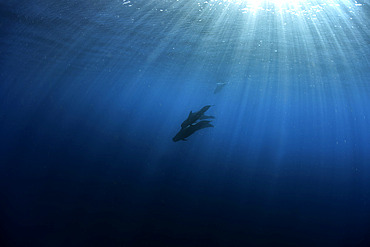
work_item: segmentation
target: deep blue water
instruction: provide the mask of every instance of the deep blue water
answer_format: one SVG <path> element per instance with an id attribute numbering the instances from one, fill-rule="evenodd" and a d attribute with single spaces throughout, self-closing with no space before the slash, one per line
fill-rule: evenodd
<path id="1" fill-rule="evenodd" d="M 301 1 L 300 4 L 279 5 L 277 1 L 250 3 L 246 1 L 151 0 L 105 1 L 5 0 L 0 3 L 0 246 L 370 246 L 370 1 Z M 217 117 L 212 122 L 214 128 L 201 129 L 186 140 L 174 143 L 172 139 L 191 110 L 196 111 L 208 104 L 213 105 L 206 114 Z M 216 83 L 227 83 L 220 93 L 214 94 Z"/>

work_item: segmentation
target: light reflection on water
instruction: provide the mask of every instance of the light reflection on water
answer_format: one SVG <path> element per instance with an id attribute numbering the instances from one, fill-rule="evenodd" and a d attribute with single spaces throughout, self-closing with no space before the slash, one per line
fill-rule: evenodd
<path id="1" fill-rule="evenodd" d="M 165 4 L 169 5 L 182 4 L 197 4 L 199 8 L 198 11 L 202 11 L 211 8 L 220 8 L 228 10 L 235 9 L 235 5 L 238 10 L 244 13 L 250 12 L 257 13 L 261 11 L 280 14 L 284 13 L 298 15 L 310 16 L 323 11 L 338 11 L 345 9 L 353 14 L 357 8 L 364 6 L 365 2 L 350 0 L 341 1 L 337 0 L 330 0 L 326 1 L 320 0 L 252 0 L 215 0 L 193 1 L 171 0 L 164 0 Z M 136 7 L 136 3 L 141 1 L 123 1 L 122 4 L 128 7 Z M 158 7 L 157 11 L 161 12 L 170 11 L 170 9 Z M 161 7 L 161 1 L 155 1 Z"/>

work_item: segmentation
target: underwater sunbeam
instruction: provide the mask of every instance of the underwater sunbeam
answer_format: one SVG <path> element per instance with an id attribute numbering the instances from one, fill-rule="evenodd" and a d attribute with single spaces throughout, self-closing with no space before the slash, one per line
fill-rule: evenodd
<path id="1" fill-rule="evenodd" d="M 331 0 L 327 1 L 319 0 L 212 0 L 204 2 L 213 5 L 226 5 L 235 4 L 240 6 L 246 11 L 254 12 L 262 10 L 263 11 L 277 11 L 287 10 L 292 11 L 293 14 L 302 13 L 319 12 L 326 8 L 331 8 L 346 7 L 350 8 L 362 6 L 362 4 L 357 1 L 351 0 L 340 1 L 338 0 Z"/>

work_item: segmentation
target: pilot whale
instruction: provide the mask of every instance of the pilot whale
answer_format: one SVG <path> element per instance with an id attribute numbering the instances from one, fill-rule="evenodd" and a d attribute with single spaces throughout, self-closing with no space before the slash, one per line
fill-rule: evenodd
<path id="1" fill-rule="evenodd" d="M 209 123 L 212 121 L 199 121 L 199 122 L 193 125 L 190 125 L 184 128 L 180 128 L 182 129 L 174 136 L 172 140 L 175 142 L 179 141 L 181 140 L 186 141 L 188 140 L 184 139 L 188 137 L 197 131 L 201 129 L 211 127 L 215 127 L 211 124 Z"/>
<path id="2" fill-rule="evenodd" d="M 207 105 L 202 108 L 202 109 L 197 112 L 193 113 L 191 110 L 190 112 L 187 119 L 181 124 L 181 127 L 184 128 L 193 124 L 197 121 L 199 120 L 208 119 L 214 119 L 214 116 L 207 116 L 203 114 L 211 107 L 211 105 Z"/>

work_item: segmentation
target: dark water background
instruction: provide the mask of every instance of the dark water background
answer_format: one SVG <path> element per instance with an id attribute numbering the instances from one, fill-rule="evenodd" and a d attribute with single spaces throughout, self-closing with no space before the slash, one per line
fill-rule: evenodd
<path id="1" fill-rule="evenodd" d="M 0 246 L 370 246 L 370 56 L 369 2 L 340 1 L 307 3 L 282 10 L 273 4 L 260 4 L 261 10 L 254 9 L 244 3 L 160 0 L 156 1 L 55 1 L 51 0 L 15 1 L 0 1 Z M 208 104 L 214 104 L 207 113 L 215 116 L 214 127 L 198 131 L 185 142 L 173 143 L 172 139 L 191 110 L 195 111 Z M 228 83 L 220 93 L 212 94 L 218 82 Z"/>

